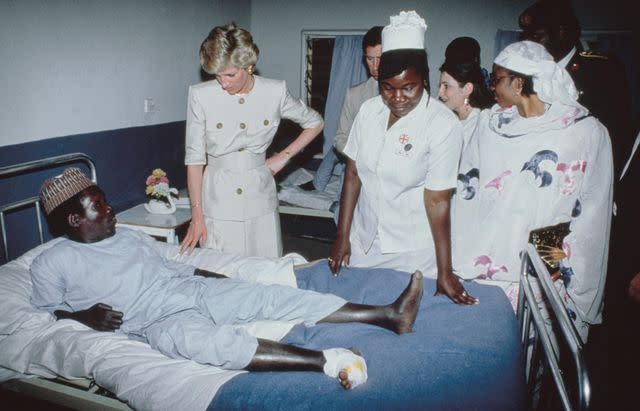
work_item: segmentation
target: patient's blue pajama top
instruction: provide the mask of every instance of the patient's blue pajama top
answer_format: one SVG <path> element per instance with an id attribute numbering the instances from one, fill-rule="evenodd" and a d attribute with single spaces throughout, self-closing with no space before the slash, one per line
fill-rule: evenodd
<path id="1" fill-rule="evenodd" d="M 87 309 L 97 303 L 103 303 L 124 314 L 120 332 L 144 338 L 154 348 L 173 358 L 184 358 L 229 369 L 241 369 L 249 364 L 257 348 L 257 339 L 235 325 L 257 320 L 301 321 L 310 326 L 338 309 L 347 302 L 337 296 L 283 286 L 251 283 L 233 279 L 206 278 L 193 275 L 196 267 L 165 258 L 155 240 L 141 232 L 118 227 L 116 235 L 95 243 L 81 243 L 66 239 L 56 244 L 35 259 L 31 268 L 33 286 L 32 305 L 53 313 L 57 310 L 76 311 Z"/>

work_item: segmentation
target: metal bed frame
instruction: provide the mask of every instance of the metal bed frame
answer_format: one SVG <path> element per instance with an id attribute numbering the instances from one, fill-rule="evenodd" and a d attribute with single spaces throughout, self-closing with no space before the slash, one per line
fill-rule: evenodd
<path id="1" fill-rule="evenodd" d="M 532 244 L 528 244 L 523 253 L 518 306 L 518 316 L 524 353 L 526 357 L 526 379 L 529 390 L 529 398 L 533 398 L 535 388 L 540 382 L 542 373 L 550 372 L 564 410 L 588 410 L 591 398 L 591 386 L 583 354 L 583 344 L 573 324 L 568 315 L 564 304 L 542 260 Z M 546 323 L 540 312 L 532 286 L 532 274 L 537 277 L 544 300 L 547 305 L 553 321 L 562 332 L 554 333 Z M 569 354 L 570 365 L 563 367 L 560 361 L 560 352 Z M 571 366 L 575 374 L 575 381 L 569 379 L 567 374 Z M 575 385 L 574 390 L 569 390 L 570 385 Z M 561 351 L 559 344 L 568 351 Z M 562 364 L 567 362 L 566 356 Z"/>
<path id="2" fill-rule="evenodd" d="M 1 388 L 11 391 L 25 394 L 32 398 L 39 399 L 74 409 L 84 410 L 89 409 L 112 410 L 132 410 L 126 404 L 114 398 L 112 394 L 100 387 L 91 380 L 87 379 L 69 380 L 60 377 L 53 379 L 38 378 L 17 378 L 0 383 Z M 20 176 L 33 172 L 57 167 L 62 165 L 76 163 L 84 163 L 89 167 L 92 181 L 97 184 L 96 168 L 93 160 L 87 155 L 83 153 L 71 153 L 0 168 L 0 179 Z M 9 262 L 8 245 L 5 216 L 12 212 L 30 208 L 34 208 L 40 244 L 44 244 L 44 232 L 41 214 L 41 204 L 38 195 L 6 204 L 0 204 L 0 227 L 2 238 L 4 257 Z"/>
<path id="3" fill-rule="evenodd" d="M 331 211 L 327 210 L 314 209 L 310 208 L 293 205 L 285 202 L 280 201 L 279 204 L 278 210 L 280 214 L 286 214 L 302 216 L 313 217 L 317 217 L 324 218 L 333 219 L 333 214 Z"/>

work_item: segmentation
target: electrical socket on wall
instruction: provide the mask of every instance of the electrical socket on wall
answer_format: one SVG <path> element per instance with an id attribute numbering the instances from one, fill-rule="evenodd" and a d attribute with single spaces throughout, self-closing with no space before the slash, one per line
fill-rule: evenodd
<path id="1" fill-rule="evenodd" d="M 149 113 L 156 112 L 156 106 L 155 102 L 153 98 L 145 98 L 144 101 L 144 113 Z"/>

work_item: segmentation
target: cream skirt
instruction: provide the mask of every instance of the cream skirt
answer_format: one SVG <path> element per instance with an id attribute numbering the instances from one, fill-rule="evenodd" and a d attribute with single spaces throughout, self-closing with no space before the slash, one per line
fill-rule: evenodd
<path id="1" fill-rule="evenodd" d="M 278 257 L 282 256 L 282 242 L 280 224 L 280 219 L 278 211 L 277 211 L 258 217 L 244 221 L 233 221 L 212 219 L 205 216 L 205 221 L 207 229 L 207 243 L 206 247 L 220 251 L 239 254 L 248 256 Z"/>

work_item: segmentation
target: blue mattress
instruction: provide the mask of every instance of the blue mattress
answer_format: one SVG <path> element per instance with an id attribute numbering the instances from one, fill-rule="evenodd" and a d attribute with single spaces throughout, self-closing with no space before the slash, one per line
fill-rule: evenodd
<path id="1" fill-rule="evenodd" d="M 465 285 L 469 292 L 480 299 L 480 304 L 473 306 L 457 306 L 442 296 L 435 297 L 435 280 L 425 279 L 424 295 L 413 333 L 398 336 L 390 331 L 366 324 L 320 324 L 314 327 L 295 326 L 284 339 L 284 343 L 320 350 L 332 347 L 357 347 L 362 351 L 368 365 L 369 381 L 364 385 L 346 392 L 336 381 L 316 372 L 256 372 L 239 375 L 223 385 L 210 404 L 209 410 L 245 409 L 250 410 L 345 410 L 361 409 L 374 410 L 405 409 L 454 410 L 516 410 L 525 408 L 525 387 L 523 363 L 516 318 L 506 297 L 500 288 L 469 283 Z M 385 269 L 344 269 L 337 279 L 331 276 L 326 263 L 296 271 L 299 287 L 339 295 L 352 302 L 372 304 L 386 304 L 393 301 L 409 281 L 407 274 Z"/>

